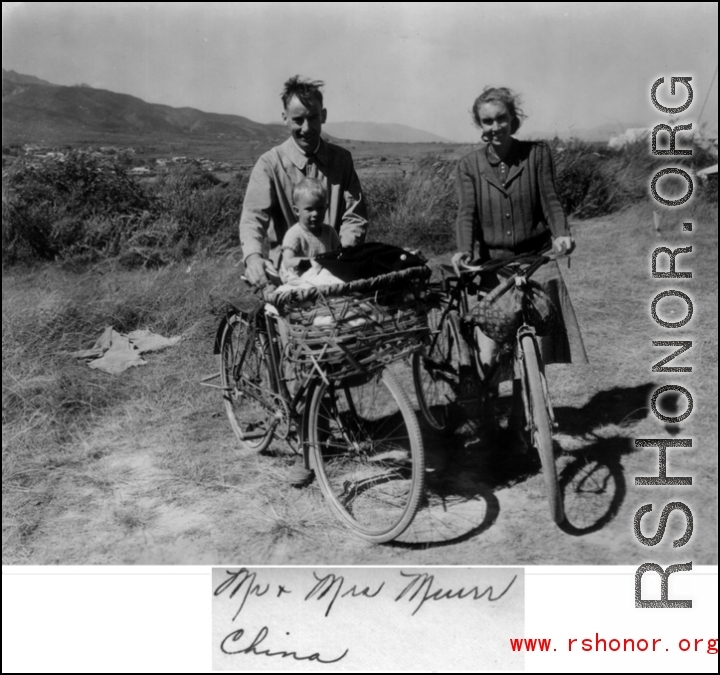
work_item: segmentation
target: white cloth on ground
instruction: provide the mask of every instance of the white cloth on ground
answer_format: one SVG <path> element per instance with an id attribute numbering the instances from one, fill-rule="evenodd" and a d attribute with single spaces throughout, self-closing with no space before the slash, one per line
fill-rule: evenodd
<path id="1" fill-rule="evenodd" d="M 76 358 L 89 359 L 95 359 L 88 363 L 88 367 L 117 375 L 131 367 L 146 364 L 139 354 L 155 351 L 174 345 L 180 340 L 180 336 L 167 338 L 148 330 L 137 330 L 125 335 L 119 333 L 108 325 L 91 349 L 78 351 L 70 354 Z"/>

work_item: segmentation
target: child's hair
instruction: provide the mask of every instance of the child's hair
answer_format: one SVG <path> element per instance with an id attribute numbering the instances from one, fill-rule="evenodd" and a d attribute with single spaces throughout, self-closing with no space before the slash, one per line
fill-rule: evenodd
<path id="1" fill-rule="evenodd" d="M 293 202 L 297 202 L 298 197 L 302 194 L 314 197 L 321 197 L 325 203 L 327 200 L 327 193 L 325 187 L 321 181 L 316 178 L 304 178 L 294 186 L 292 195 L 293 197 Z"/>

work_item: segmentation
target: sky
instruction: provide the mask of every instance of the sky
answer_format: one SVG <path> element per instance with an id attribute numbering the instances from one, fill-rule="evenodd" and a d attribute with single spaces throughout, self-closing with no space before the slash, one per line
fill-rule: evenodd
<path id="1" fill-rule="evenodd" d="M 324 81 L 328 121 L 358 121 L 405 124 L 459 142 L 478 142 L 480 134 L 471 120 L 472 103 L 485 86 L 507 86 L 521 94 L 526 118 L 521 135 L 543 135 L 612 123 L 619 129 L 668 121 L 650 102 L 650 87 L 658 77 L 691 76 L 695 97 L 692 107 L 682 115 L 682 123 L 696 122 L 707 97 L 701 121 L 717 130 L 717 3 L 364 3 L 358 2 L 308 3 L 141 3 L 3 2 L 2 67 L 64 85 L 83 83 L 167 105 L 241 115 L 259 122 L 281 122 L 280 92 L 284 81 L 295 73 Z M 686 100 L 681 85 L 675 98 L 659 94 L 660 102 L 669 106 Z"/>

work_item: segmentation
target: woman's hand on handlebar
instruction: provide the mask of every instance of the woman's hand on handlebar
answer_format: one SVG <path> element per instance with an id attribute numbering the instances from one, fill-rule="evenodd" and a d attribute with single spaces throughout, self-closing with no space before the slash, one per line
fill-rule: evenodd
<path id="1" fill-rule="evenodd" d="M 574 250 L 575 246 L 574 239 L 570 236 L 559 236 L 554 239 L 553 242 L 552 252 L 559 255 L 563 255 L 570 254 Z"/>
<path id="2" fill-rule="evenodd" d="M 457 252 L 452 256 L 451 261 L 457 275 L 461 274 L 460 273 L 460 267 L 467 265 L 471 261 L 472 257 L 470 252 L 462 251 L 464 252 Z"/>

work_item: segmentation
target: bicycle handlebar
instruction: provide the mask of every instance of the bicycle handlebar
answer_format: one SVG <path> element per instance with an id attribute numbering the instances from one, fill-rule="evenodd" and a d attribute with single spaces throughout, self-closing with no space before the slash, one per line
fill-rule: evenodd
<path id="1" fill-rule="evenodd" d="M 458 277 L 464 274 L 470 273 L 475 274 L 483 272 L 493 271 L 509 265 L 527 263 L 531 266 L 535 263 L 539 263 L 536 268 L 550 261 L 571 255 L 566 252 L 551 252 L 551 247 L 538 253 L 526 253 L 508 258 L 494 260 L 478 265 L 452 261 L 453 267 Z"/>

